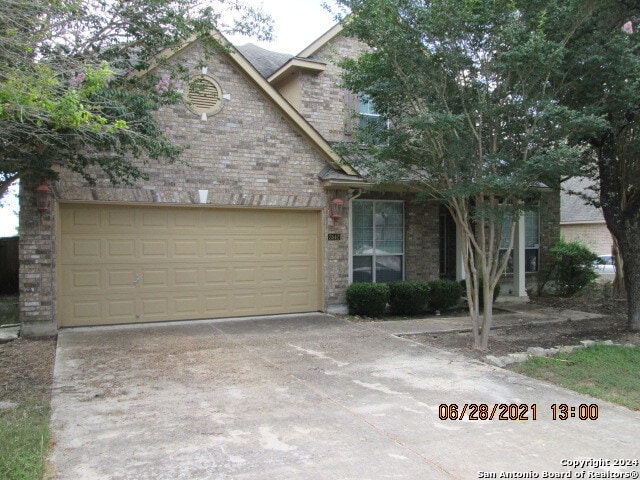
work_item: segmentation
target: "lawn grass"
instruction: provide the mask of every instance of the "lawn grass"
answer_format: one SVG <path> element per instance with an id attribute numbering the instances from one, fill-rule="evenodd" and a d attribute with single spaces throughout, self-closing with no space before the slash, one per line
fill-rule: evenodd
<path id="1" fill-rule="evenodd" d="M 532 377 L 548 381 L 569 389 L 627 407 L 636 410 L 640 410 L 640 349 L 640 345 L 632 348 L 602 345 L 595 345 L 583 349 L 579 349 L 567 354 L 559 354 L 550 358 L 532 357 L 527 362 L 511 366 L 513 370 Z"/>
<path id="2" fill-rule="evenodd" d="M 34 480 L 42 478 L 45 470 L 45 458 L 50 439 L 49 426 L 49 417 L 50 413 L 48 405 L 37 403 L 31 404 L 20 404 L 16 408 L 0 411 L 0 478 L 11 480 Z"/>

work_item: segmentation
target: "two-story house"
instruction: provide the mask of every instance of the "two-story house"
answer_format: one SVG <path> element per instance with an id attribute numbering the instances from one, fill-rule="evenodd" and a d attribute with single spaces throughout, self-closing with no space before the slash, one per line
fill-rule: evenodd
<path id="1" fill-rule="evenodd" d="M 345 290 L 354 281 L 387 282 L 406 279 L 460 278 L 462 274 L 454 223 L 437 204 L 419 203 L 401 188 L 378 190 L 342 161 L 331 145 L 347 140 L 358 113 L 363 121 L 379 121 L 370 105 L 340 87 L 339 58 L 356 55 L 364 46 L 342 35 L 338 24 L 295 57 L 274 53 L 249 45 L 206 59 L 201 45 L 196 41 L 173 53 L 191 68 L 190 81 L 174 86 L 184 91 L 184 102 L 161 109 L 158 118 L 173 142 L 190 146 L 184 153 L 185 163 L 165 164 L 150 162 L 142 167 L 149 178 L 132 186 L 113 186 L 105 178 L 92 187 L 63 166 L 57 181 L 48 183 L 54 193 L 51 207 L 40 217 L 36 208 L 35 185 L 22 184 L 20 222 L 20 304 L 23 335 L 53 334 L 60 327 L 246 316 L 320 311 L 339 312 L 346 311 Z M 559 228 L 558 194 L 544 195 L 539 208 L 519 222 L 513 273 L 506 276 L 502 294 L 516 298 L 526 297 L 525 285 L 545 263 L 547 250 L 556 240 Z"/>

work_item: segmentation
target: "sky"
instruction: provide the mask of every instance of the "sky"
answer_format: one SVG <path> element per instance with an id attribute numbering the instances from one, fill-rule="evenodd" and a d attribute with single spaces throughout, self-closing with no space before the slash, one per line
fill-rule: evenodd
<path id="1" fill-rule="evenodd" d="M 246 43 L 253 43 L 269 50 L 282 53 L 296 54 L 300 52 L 334 25 L 333 16 L 322 7 L 323 0 L 243 0 L 243 4 L 259 6 L 273 17 L 274 23 L 274 40 L 270 42 L 260 42 L 253 38 L 237 36 L 231 36 L 228 40 L 237 45 L 242 45 Z M 17 188 L 13 188 L 0 202 L 0 237 L 15 236 L 18 223 L 17 213 L 18 209 Z"/>
<path id="2" fill-rule="evenodd" d="M 328 30 L 335 24 L 332 14 L 322 7 L 323 0 L 241 0 L 245 4 L 260 7 L 274 18 L 274 39 L 270 42 L 259 42 L 254 39 L 234 36 L 227 37 L 233 44 L 240 45 L 250 42 L 272 51 L 283 53 L 297 54 Z"/>

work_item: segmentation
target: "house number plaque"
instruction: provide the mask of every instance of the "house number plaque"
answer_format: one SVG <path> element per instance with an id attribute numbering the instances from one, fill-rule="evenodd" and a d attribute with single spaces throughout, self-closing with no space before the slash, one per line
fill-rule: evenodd
<path id="1" fill-rule="evenodd" d="M 341 239 L 341 235 L 338 233 L 329 233 L 328 236 L 328 241 L 338 241 Z"/>

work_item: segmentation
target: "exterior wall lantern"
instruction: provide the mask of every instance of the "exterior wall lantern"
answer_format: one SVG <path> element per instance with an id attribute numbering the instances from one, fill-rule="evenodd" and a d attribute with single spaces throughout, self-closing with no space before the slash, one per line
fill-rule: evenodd
<path id="1" fill-rule="evenodd" d="M 329 215 L 333 222 L 333 226 L 336 227 L 339 225 L 339 221 L 342 217 L 342 212 L 344 205 L 344 201 L 338 198 L 334 198 L 329 205 Z"/>
<path id="2" fill-rule="evenodd" d="M 37 208 L 39 212 L 40 216 L 40 221 L 42 224 L 44 214 L 48 211 L 50 207 L 51 197 L 53 192 L 43 181 L 35 190 Z"/>

